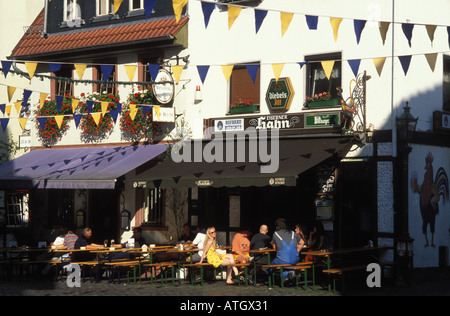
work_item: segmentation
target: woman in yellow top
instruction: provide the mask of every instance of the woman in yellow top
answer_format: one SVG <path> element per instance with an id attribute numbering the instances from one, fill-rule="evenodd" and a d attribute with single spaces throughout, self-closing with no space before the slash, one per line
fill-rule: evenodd
<path id="1" fill-rule="evenodd" d="M 216 269 L 219 266 L 227 267 L 227 276 L 226 283 L 230 285 L 236 284 L 232 280 L 232 270 L 234 270 L 236 275 L 238 275 L 238 271 L 236 267 L 234 267 L 235 263 L 234 256 L 231 254 L 221 254 L 217 253 L 215 248 L 216 242 L 216 231 L 214 227 L 211 227 L 207 229 L 203 250 L 203 253 L 199 263 L 196 264 L 201 264 L 206 256 L 208 263 L 213 265 Z"/>

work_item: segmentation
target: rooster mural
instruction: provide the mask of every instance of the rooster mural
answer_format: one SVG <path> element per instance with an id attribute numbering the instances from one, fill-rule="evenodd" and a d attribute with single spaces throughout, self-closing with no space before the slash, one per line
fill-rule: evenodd
<path id="1" fill-rule="evenodd" d="M 414 192 L 419 194 L 420 198 L 420 210 L 423 222 L 422 227 L 422 231 L 425 236 L 426 243 L 425 247 L 429 246 L 427 231 L 428 225 L 430 226 L 431 238 L 431 247 L 436 247 L 434 243 L 435 221 L 436 216 L 439 212 L 439 207 L 438 203 L 442 196 L 444 205 L 445 205 L 449 195 L 449 186 L 447 174 L 443 168 L 439 168 L 435 176 L 433 172 L 433 155 L 429 152 L 425 159 L 426 164 L 424 177 L 422 185 L 417 184 L 417 175 L 412 175 L 412 188 Z"/>

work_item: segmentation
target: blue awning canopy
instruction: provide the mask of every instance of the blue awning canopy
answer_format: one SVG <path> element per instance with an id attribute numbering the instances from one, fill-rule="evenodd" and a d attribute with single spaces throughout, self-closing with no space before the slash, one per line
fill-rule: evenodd
<path id="1" fill-rule="evenodd" d="M 35 150 L 0 166 L 0 189 L 29 189 L 33 188 L 40 189 L 114 189 L 118 178 L 153 159 L 166 151 L 166 145 L 146 145 L 144 146 L 102 147 L 84 148 L 56 149 Z"/>

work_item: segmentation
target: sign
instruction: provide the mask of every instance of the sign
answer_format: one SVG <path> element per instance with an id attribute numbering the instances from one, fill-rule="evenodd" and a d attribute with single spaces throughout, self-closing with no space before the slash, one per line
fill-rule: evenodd
<path id="1" fill-rule="evenodd" d="M 266 95 L 266 100 L 271 110 L 278 110 L 289 111 L 295 93 L 291 83 L 290 78 L 278 78 L 280 80 L 272 79 L 269 85 Z"/>
<path id="2" fill-rule="evenodd" d="M 240 118 L 236 119 L 214 120 L 214 131 L 217 132 L 223 132 L 232 131 L 230 132 L 237 131 L 244 131 L 244 119 L 238 119 Z"/>
<path id="3" fill-rule="evenodd" d="M 281 177 L 279 178 L 270 178 L 269 181 L 269 185 L 274 186 L 281 186 L 286 184 L 286 178 L 281 178 Z"/>
<path id="4" fill-rule="evenodd" d="M 30 148 L 32 144 L 32 140 L 31 136 L 19 136 L 19 147 L 22 148 Z"/>
<path id="5" fill-rule="evenodd" d="M 152 113 L 153 121 L 158 122 L 175 122 L 175 110 L 174 108 L 160 107 L 153 106 L 152 111 Z"/>
<path id="6" fill-rule="evenodd" d="M 435 131 L 444 132 L 450 132 L 450 113 L 448 112 L 435 111 L 434 113 L 433 111 L 433 127 Z"/>
<path id="7" fill-rule="evenodd" d="M 328 127 L 332 127 L 341 125 L 341 117 L 338 112 L 333 112 L 331 113 L 323 113 L 305 114 L 305 128 Z"/>
<path id="8" fill-rule="evenodd" d="M 160 69 L 156 77 L 152 86 L 153 92 L 157 101 L 162 104 L 168 104 L 173 101 L 175 91 L 174 80 L 170 72 L 164 69 Z"/>

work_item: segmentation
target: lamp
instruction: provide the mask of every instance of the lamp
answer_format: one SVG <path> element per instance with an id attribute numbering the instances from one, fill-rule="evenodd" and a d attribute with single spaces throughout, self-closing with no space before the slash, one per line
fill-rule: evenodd
<path id="1" fill-rule="evenodd" d="M 201 87 L 202 86 L 198 85 L 196 86 L 196 90 L 194 98 L 196 103 L 201 102 L 203 99 L 202 94 Z"/>
<path id="2" fill-rule="evenodd" d="M 408 141 L 410 138 L 412 134 L 416 129 L 418 118 L 414 118 L 410 112 L 409 102 L 406 102 L 406 106 L 404 107 L 403 108 L 403 112 L 400 116 L 396 117 L 397 123 L 397 127 L 402 140 Z"/>

